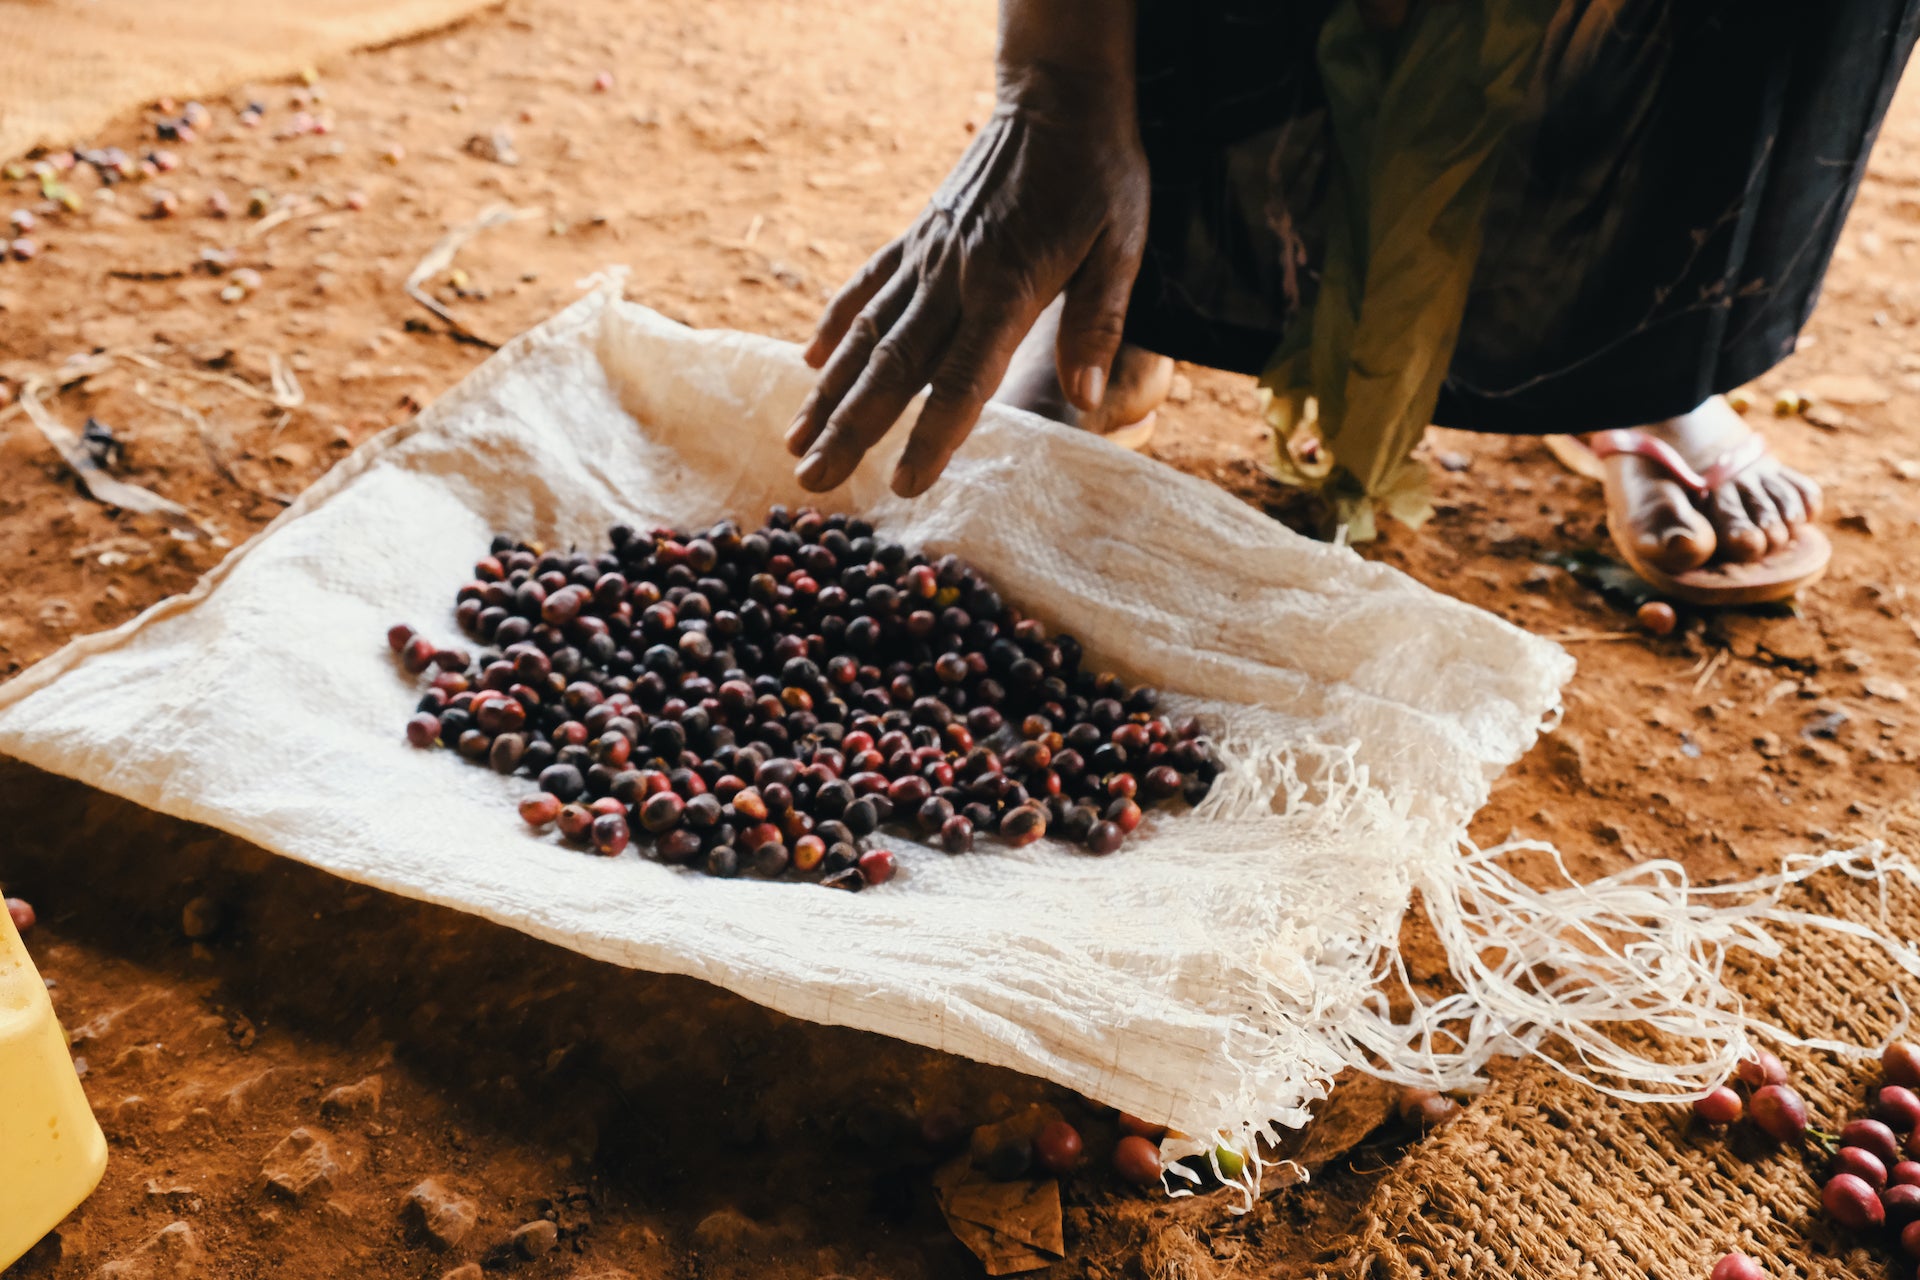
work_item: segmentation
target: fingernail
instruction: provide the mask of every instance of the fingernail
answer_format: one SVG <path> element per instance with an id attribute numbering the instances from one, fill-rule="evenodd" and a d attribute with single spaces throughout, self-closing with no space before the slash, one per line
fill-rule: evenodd
<path id="1" fill-rule="evenodd" d="M 1103 400 L 1106 381 L 1106 371 L 1097 365 L 1083 366 L 1075 375 L 1073 391 L 1075 398 L 1082 407 L 1089 410 L 1097 408 Z"/>
<path id="2" fill-rule="evenodd" d="M 817 451 L 806 456 L 799 465 L 796 471 L 796 477 L 804 485 L 811 487 L 817 484 L 824 477 L 827 467 L 827 461 L 824 454 Z"/>
<path id="3" fill-rule="evenodd" d="M 898 464 L 891 480 L 891 488 L 898 496 L 913 497 L 921 491 L 920 477 L 917 471 L 903 462 Z"/>
<path id="4" fill-rule="evenodd" d="M 802 435 L 806 417 L 806 413 L 804 409 L 798 413 L 785 431 L 783 438 L 788 448 L 792 450 Z"/>

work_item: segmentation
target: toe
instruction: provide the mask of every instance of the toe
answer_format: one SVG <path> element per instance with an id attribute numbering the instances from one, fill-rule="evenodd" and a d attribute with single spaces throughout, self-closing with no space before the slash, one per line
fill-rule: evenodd
<path id="1" fill-rule="evenodd" d="M 1721 486 L 1709 495 L 1704 505 L 1706 517 L 1714 529 L 1721 558 L 1734 562 L 1748 562 L 1761 559 L 1770 547 L 1765 534 L 1749 517 L 1744 499 L 1733 482 Z"/>
<path id="2" fill-rule="evenodd" d="M 1749 474 L 1739 478 L 1735 483 L 1750 520 L 1759 528 L 1765 537 L 1769 551 L 1784 547 L 1791 539 L 1791 532 L 1774 498 L 1758 474 Z"/>
<path id="3" fill-rule="evenodd" d="M 1169 358 L 1126 344 L 1116 359 L 1107 393 L 1098 410 L 1087 416 L 1081 425 L 1098 433 L 1108 434 L 1143 422 L 1161 406 L 1171 389 L 1175 363 Z"/>
<path id="4" fill-rule="evenodd" d="M 1712 557 L 1716 546 L 1715 531 L 1694 507 L 1683 490 L 1669 481 L 1653 479 L 1643 473 L 1628 491 L 1629 534 L 1636 555 L 1668 573 L 1680 573 L 1702 565 Z"/>
<path id="5" fill-rule="evenodd" d="M 1761 481 L 1790 532 L 1808 521 L 1809 514 L 1799 489 L 1782 474 L 1770 474 Z"/>
<path id="6" fill-rule="evenodd" d="M 1782 468 L 1779 474 L 1781 479 L 1798 492 L 1806 512 L 1806 520 L 1811 521 L 1818 518 L 1822 510 L 1823 496 L 1820 486 L 1811 479 L 1796 471 Z"/>

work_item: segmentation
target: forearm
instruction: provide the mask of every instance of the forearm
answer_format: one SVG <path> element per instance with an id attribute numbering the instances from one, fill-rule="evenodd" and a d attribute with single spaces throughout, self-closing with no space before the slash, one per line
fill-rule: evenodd
<path id="1" fill-rule="evenodd" d="M 1082 111 L 1094 107 L 1131 113 L 1134 101 L 1136 0 L 1001 0 L 996 74 L 1000 98 L 1044 110 L 1059 102 L 1062 108 Z"/>

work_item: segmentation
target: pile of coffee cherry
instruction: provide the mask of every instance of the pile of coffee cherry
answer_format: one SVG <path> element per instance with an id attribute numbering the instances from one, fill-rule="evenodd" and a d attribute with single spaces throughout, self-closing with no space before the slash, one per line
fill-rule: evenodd
<path id="1" fill-rule="evenodd" d="M 980 834 L 1020 847 L 1050 835 L 1101 856 L 1117 852 L 1153 802 L 1204 800 L 1219 768 L 1197 722 L 1157 716 L 1155 691 L 1084 669 L 1082 645 L 1009 607 L 983 577 L 952 554 L 931 559 L 883 538 L 863 519 L 774 507 L 764 528 L 744 533 L 730 520 L 700 532 L 613 527 L 607 552 L 553 551 L 498 536 L 455 597 L 455 619 L 479 649 L 443 648 L 401 624 L 387 638 L 406 671 L 431 678 L 405 731 L 415 747 L 448 746 L 470 761 L 537 779 L 540 791 L 520 805 L 524 820 L 610 857 L 644 834 L 656 858 L 721 876 L 802 877 L 853 890 L 892 878 L 894 853 L 862 841 L 885 826 L 953 854 L 966 853 Z"/>
<path id="2" fill-rule="evenodd" d="M 1885 1050 L 1881 1059 L 1885 1084 L 1875 1093 L 1873 1116 L 1851 1119 L 1834 1134 L 1810 1127 L 1806 1102 L 1790 1083 L 1780 1058 L 1764 1050 L 1737 1065 L 1736 1080 L 1748 1090 L 1745 1097 L 1732 1085 L 1719 1086 L 1693 1104 L 1694 1115 L 1709 1126 L 1724 1127 L 1747 1120 L 1778 1143 L 1815 1145 L 1826 1158 L 1820 1201 L 1830 1220 L 1856 1232 L 1889 1231 L 1910 1269 L 1920 1254 L 1920 1092 L 1920 1047 L 1898 1041 Z M 1749 1256 L 1735 1251 L 1722 1257 L 1711 1270 L 1711 1280 L 1765 1280 L 1765 1272 Z"/>

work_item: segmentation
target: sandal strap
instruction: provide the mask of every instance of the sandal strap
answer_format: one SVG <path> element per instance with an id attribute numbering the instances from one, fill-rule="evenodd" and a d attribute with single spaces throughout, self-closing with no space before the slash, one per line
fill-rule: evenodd
<path id="1" fill-rule="evenodd" d="M 1595 456 L 1602 459 L 1621 454 L 1632 454 L 1653 462 L 1696 499 L 1703 499 L 1714 490 L 1757 463 L 1768 454 L 1767 443 L 1758 433 L 1752 433 L 1739 443 L 1720 455 L 1702 472 L 1695 471 L 1670 444 L 1636 429 L 1615 429 L 1596 433 L 1588 444 Z"/>

